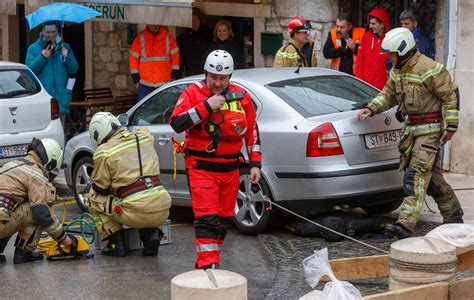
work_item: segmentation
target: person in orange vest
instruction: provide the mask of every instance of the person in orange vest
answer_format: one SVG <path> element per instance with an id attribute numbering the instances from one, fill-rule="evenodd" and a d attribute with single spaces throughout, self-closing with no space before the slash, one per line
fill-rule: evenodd
<path id="1" fill-rule="evenodd" d="M 364 28 L 353 27 L 352 22 L 352 17 L 346 13 L 341 13 L 336 20 L 336 27 L 330 31 L 323 49 L 324 58 L 331 59 L 331 68 L 352 75 L 354 75 L 357 59 L 357 51 L 361 41 L 365 32 Z"/>
<path id="2" fill-rule="evenodd" d="M 174 79 L 179 78 L 179 69 L 180 65 L 179 50 L 176 41 L 166 28 L 162 26 L 148 24 L 144 30 L 138 34 L 131 46 L 129 59 L 130 61 L 130 69 L 133 80 L 138 89 L 138 99 L 140 100 L 146 96 L 159 86 Z"/>

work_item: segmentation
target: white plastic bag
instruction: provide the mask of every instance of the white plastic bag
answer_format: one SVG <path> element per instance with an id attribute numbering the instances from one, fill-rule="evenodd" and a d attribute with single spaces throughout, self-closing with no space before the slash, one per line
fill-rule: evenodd
<path id="1" fill-rule="evenodd" d="M 474 225 L 470 224 L 444 224 L 434 229 L 425 235 L 427 237 L 438 239 L 443 241 L 451 245 L 456 247 L 456 251 L 457 255 L 473 250 L 474 250 Z"/>
<path id="2" fill-rule="evenodd" d="M 313 288 L 317 286 L 321 278 L 326 275 L 332 280 L 324 286 L 321 299 L 348 300 L 356 299 L 361 297 L 360 292 L 351 284 L 349 282 L 337 280 L 332 271 L 328 258 L 328 252 L 327 247 L 318 251 L 315 250 L 313 255 L 306 258 L 303 261 L 306 282 Z M 309 298 L 310 293 L 303 296 L 305 300 L 314 299 L 319 299 L 314 297 Z"/>

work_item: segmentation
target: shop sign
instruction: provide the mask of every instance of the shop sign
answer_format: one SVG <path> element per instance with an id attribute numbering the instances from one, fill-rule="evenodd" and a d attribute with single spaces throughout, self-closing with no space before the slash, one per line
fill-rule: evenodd
<path id="1" fill-rule="evenodd" d="M 125 8 L 123 5 L 103 4 L 85 4 L 85 6 L 87 6 L 95 10 L 100 13 L 101 13 L 101 16 L 97 17 L 97 18 L 110 21 L 121 21 L 125 20 Z"/>

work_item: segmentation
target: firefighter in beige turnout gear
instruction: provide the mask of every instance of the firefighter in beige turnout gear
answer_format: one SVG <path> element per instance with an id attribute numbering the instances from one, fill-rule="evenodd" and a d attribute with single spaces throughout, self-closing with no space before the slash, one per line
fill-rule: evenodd
<path id="1" fill-rule="evenodd" d="M 56 216 L 52 207 L 56 197 L 56 190 L 49 180 L 49 173 L 58 171 L 62 163 L 62 151 L 60 145 L 52 139 L 33 139 L 28 148 L 28 153 L 26 157 L 6 163 L 0 170 L 0 254 L 3 252 L 10 238 L 14 233 L 18 232 L 15 244 L 14 263 L 19 264 L 41 260 L 44 256 L 39 252 L 33 252 L 36 248 L 38 241 L 43 230 L 59 243 L 66 245 L 71 245 L 72 241 L 64 230 Z M 0 255 L 0 261 L 5 261 L 5 256 Z"/>
<path id="2" fill-rule="evenodd" d="M 416 48 L 416 43 L 411 32 L 404 28 L 397 28 L 388 32 L 382 44 L 382 51 L 388 52 L 393 65 L 388 81 L 381 92 L 369 103 L 367 107 L 358 112 L 356 118 L 360 120 L 384 111 L 398 104 L 397 119 L 404 121 L 404 136 L 399 145 L 401 156 L 400 168 L 405 171 L 403 186 L 406 196 L 402 205 L 399 217 L 395 224 L 387 224 L 387 231 L 401 238 L 409 236 L 414 230 L 419 217 L 426 194 L 430 195 L 434 198 L 443 217 L 443 223 L 462 223 L 463 210 L 453 190 L 442 176 L 439 152 L 440 147 L 452 138 L 458 127 L 459 94 L 456 85 L 452 80 L 449 73 L 443 66 L 420 53 Z"/>
<path id="3" fill-rule="evenodd" d="M 107 241 L 107 245 L 102 250 L 100 254 L 110 256 L 127 256 L 126 252 L 122 225 L 126 225 L 132 228 L 139 229 L 141 239 L 144 245 L 141 255 L 150 256 L 156 256 L 163 234 L 160 228 L 169 215 L 169 209 L 171 205 L 171 199 L 168 193 L 159 181 L 159 161 L 154 146 L 154 138 L 147 129 L 138 129 L 132 133 L 121 127 L 118 118 L 107 112 L 99 112 L 94 115 L 89 126 L 90 135 L 99 145 L 94 154 L 94 170 L 92 176 L 92 188 L 86 198 L 87 203 L 90 207 L 103 241 Z"/>

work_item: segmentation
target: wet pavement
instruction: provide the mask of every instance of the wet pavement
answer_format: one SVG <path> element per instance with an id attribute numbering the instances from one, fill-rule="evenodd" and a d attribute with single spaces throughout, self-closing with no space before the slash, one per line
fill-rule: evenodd
<path id="1" fill-rule="evenodd" d="M 0 266 L 0 299 L 49 298 L 61 298 L 72 296 L 81 299 L 109 299 L 113 298 L 126 299 L 170 299 L 170 279 L 179 274 L 193 269 L 195 256 L 194 243 L 194 232 L 192 226 L 192 212 L 190 208 L 173 208 L 171 216 L 172 223 L 171 232 L 172 243 L 160 247 L 159 257 L 142 257 L 139 250 L 131 252 L 128 258 L 113 258 L 96 255 L 94 259 L 87 259 L 50 262 L 46 260 L 29 264 L 16 266 L 12 265 L 14 237 L 6 248 L 7 263 Z M 239 273 L 247 278 L 249 299 L 296 299 L 311 291 L 311 287 L 305 282 L 302 260 L 317 250 L 327 247 L 330 259 L 382 254 L 377 251 L 347 240 L 334 243 L 330 243 L 318 238 L 305 238 L 296 236 L 283 229 L 257 236 L 247 236 L 232 228 L 223 247 L 222 268 Z M 474 196 L 472 188 L 474 177 L 454 174 L 447 177 L 453 184 L 465 210 L 465 222 L 474 224 L 474 208 L 470 201 Z M 422 214 L 422 220 L 417 227 L 416 234 L 421 236 L 440 224 L 441 218 L 432 199 L 428 199 L 428 206 L 435 212 L 431 212 L 425 204 Z M 388 278 L 371 280 L 361 280 L 351 282 L 365 295 L 388 291 Z M 363 241 L 387 251 L 394 239 L 375 238 Z M 68 209 L 69 218 L 76 218 L 81 214 L 74 202 L 69 200 Z M 474 272 L 457 273 L 457 278 L 474 276 Z M 61 204 L 56 208 L 57 214 L 61 218 L 63 209 Z M 388 217 L 395 217 L 397 213 L 391 213 Z"/>

